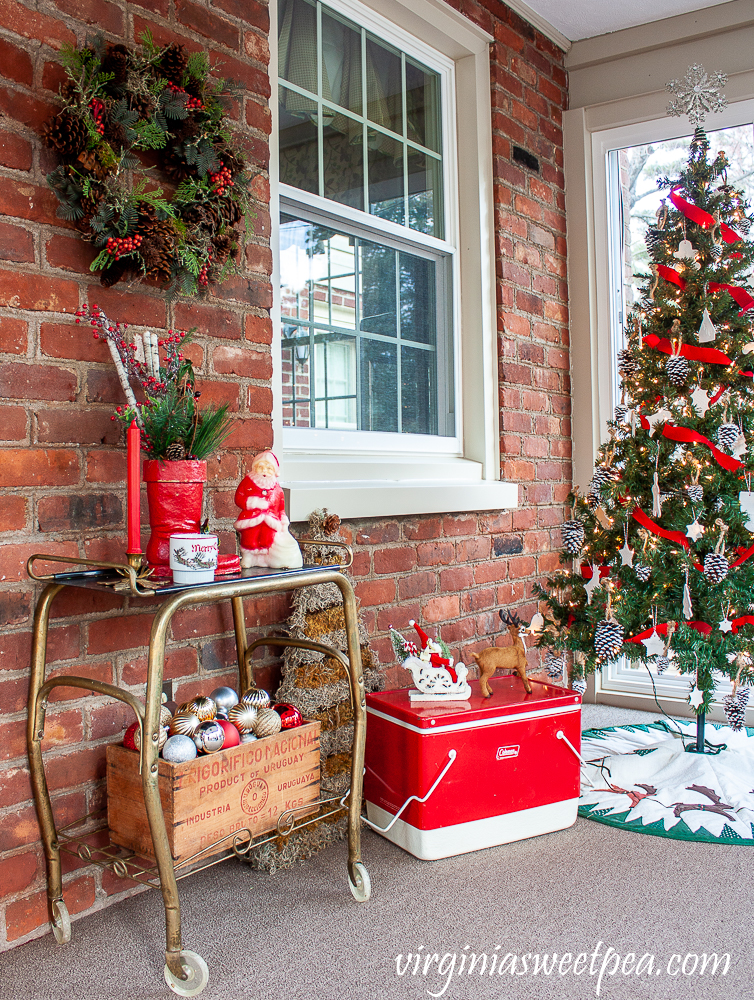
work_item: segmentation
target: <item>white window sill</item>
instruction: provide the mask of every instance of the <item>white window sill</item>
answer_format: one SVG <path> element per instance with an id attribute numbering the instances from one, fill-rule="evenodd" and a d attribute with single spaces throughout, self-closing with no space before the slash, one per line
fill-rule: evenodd
<path id="1" fill-rule="evenodd" d="M 315 458 L 285 459 L 282 483 L 285 492 L 288 515 L 293 522 L 306 520 L 312 510 L 325 507 L 343 519 L 508 509 L 518 507 L 518 484 L 481 479 L 481 465 L 463 459 L 424 461 L 396 456 L 387 462 L 366 458 L 357 462 L 319 456 Z"/>

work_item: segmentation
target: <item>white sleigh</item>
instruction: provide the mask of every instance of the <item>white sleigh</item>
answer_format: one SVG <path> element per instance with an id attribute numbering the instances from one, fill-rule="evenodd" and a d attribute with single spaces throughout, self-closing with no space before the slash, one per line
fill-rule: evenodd
<path id="1" fill-rule="evenodd" d="M 466 680 L 468 669 L 465 665 L 459 664 L 453 668 L 457 678 L 454 682 L 450 673 L 444 666 L 436 666 L 417 656 L 410 656 L 402 662 L 404 667 L 410 671 L 417 690 L 410 690 L 409 695 L 410 701 L 465 701 L 471 695 L 471 689 Z"/>

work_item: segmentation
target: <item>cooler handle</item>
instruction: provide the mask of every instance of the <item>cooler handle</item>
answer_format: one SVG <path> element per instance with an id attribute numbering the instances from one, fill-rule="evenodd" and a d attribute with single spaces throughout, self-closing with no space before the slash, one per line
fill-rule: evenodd
<path id="1" fill-rule="evenodd" d="M 448 760 L 443 769 L 425 796 L 421 797 L 414 795 L 410 796 L 403 804 L 398 811 L 392 818 L 388 825 L 384 828 L 377 825 L 364 816 L 361 817 L 364 823 L 377 832 L 384 833 L 388 832 L 396 822 L 407 807 L 411 802 L 416 801 L 421 804 L 425 804 L 438 786 L 452 765 L 457 756 L 457 752 L 454 748 L 448 751 Z"/>
<path id="2" fill-rule="evenodd" d="M 587 767 L 587 763 L 566 736 L 562 730 L 559 730 L 556 734 L 557 738 L 565 742 L 572 752 L 578 759 L 581 763 L 583 767 Z M 594 784 L 585 772 L 583 776 L 585 780 L 592 788 L 597 788 Z"/>

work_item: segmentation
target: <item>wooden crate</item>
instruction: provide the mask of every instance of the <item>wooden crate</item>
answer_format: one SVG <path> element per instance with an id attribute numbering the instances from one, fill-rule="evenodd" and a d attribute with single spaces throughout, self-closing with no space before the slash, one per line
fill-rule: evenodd
<path id="1" fill-rule="evenodd" d="M 203 851 L 237 831 L 249 829 L 254 837 L 275 829 L 279 817 L 285 810 L 318 801 L 320 779 L 319 722 L 308 722 L 300 727 L 282 731 L 277 735 L 177 764 L 160 759 L 158 783 L 171 852 L 176 863 Z M 119 745 L 107 747 L 107 782 L 108 822 L 112 842 L 149 858 L 154 857 L 139 771 L 139 753 Z M 297 818 L 314 813 L 313 808 L 295 813 Z M 229 840 L 217 847 L 218 852 L 232 846 Z"/>

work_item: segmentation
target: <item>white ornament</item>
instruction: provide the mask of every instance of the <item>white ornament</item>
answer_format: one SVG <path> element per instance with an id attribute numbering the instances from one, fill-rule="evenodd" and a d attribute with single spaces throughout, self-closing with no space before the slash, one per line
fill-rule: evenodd
<path id="1" fill-rule="evenodd" d="M 686 453 L 685 447 L 682 444 L 678 444 L 674 450 L 670 457 L 670 461 L 674 463 L 681 462 L 685 461 Z"/>
<path id="2" fill-rule="evenodd" d="M 699 524 L 698 520 L 696 520 L 691 524 L 686 526 L 686 536 L 693 540 L 696 543 L 706 530 L 703 525 Z"/>
<path id="3" fill-rule="evenodd" d="M 591 604 L 594 589 L 601 588 L 602 584 L 600 577 L 600 568 L 598 563 L 591 564 L 592 575 L 585 585 L 585 589 L 587 596 L 588 604 Z"/>
<path id="4" fill-rule="evenodd" d="M 683 595 L 683 615 L 686 620 L 690 620 L 692 616 L 693 612 L 691 596 L 688 581 L 688 576 L 687 574 Z"/>
<path id="5" fill-rule="evenodd" d="M 721 621 L 718 627 L 721 632 L 726 633 L 730 632 L 732 630 L 733 626 L 732 622 L 727 617 Z"/>
<path id="6" fill-rule="evenodd" d="M 402 662 L 404 667 L 410 671 L 417 691 L 410 691 L 409 696 L 412 701 L 428 701 L 432 700 L 453 701 L 465 701 L 471 695 L 471 689 L 466 680 L 468 669 L 465 665 L 460 663 L 453 668 L 453 660 L 450 664 L 456 675 L 456 682 L 445 666 L 435 666 L 429 662 L 416 656 L 410 656 Z"/>
<path id="7" fill-rule="evenodd" d="M 727 84 L 727 75 L 719 72 L 708 74 L 701 65 L 696 63 L 689 66 L 683 81 L 673 79 L 666 84 L 666 88 L 674 97 L 667 106 L 667 113 L 672 116 L 687 115 L 692 126 L 702 125 L 708 112 L 721 112 L 727 104 L 727 99 L 720 93 L 720 89 Z"/>
<path id="8" fill-rule="evenodd" d="M 653 631 L 651 636 L 640 641 L 645 647 L 647 657 L 659 655 L 659 654 L 664 652 L 664 642 L 653 627 Z"/>
<path id="9" fill-rule="evenodd" d="M 652 437 L 656 429 L 656 424 L 668 422 L 672 417 L 671 411 L 663 407 L 655 413 L 647 416 L 646 418 L 650 425 L 649 436 Z"/>
<path id="10" fill-rule="evenodd" d="M 635 550 L 631 548 L 626 540 L 623 547 L 619 550 L 619 554 L 621 557 L 621 566 L 626 566 L 633 567 L 633 560 L 635 556 Z"/>
<path id="11" fill-rule="evenodd" d="M 709 408 L 711 396 L 699 386 L 691 393 L 691 398 L 692 404 L 698 415 L 698 416 L 703 417 Z"/>
<path id="12" fill-rule="evenodd" d="M 660 490 L 658 476 L 658 472 L 655 470 L 652 489 L 653 507 L 653 516 L 659 517 L 662 513 L 662 496 Z"/>
<path id="13" fill-rule="evenodd" d="M 744 491 L 739 491 L 739 504 L 742 512 L 747 518 L 745 526 L 750 532 L 754 532 L 754 492 Z"/>
<path id="14" fill-rule="evenodd" d="M 733 457 L 740 461 L 747 450 L 746 440 L 744 434 L 740 433 L 736 440 L 731 447 L 731 453 Z"/>
<path id="15" fill-rule="evenodd" d="M 530 634 L 536 635 L 542 632 L 545 626 L 545 620 L 541 613 L 537 612 L 532 617 L 529 627 Z"/>
<path id="16" fill-rule="evenodd" d="M 695 252 L 692 244 L 687 238 L 680 242 L 679 249 L 672 255 L 678 260 L 686 263 L 695 269 L 699 269 L 699 264 L 696 260 Z"/>
<path id="17" fill-rule="evenodd" d="M 747 355 L 753 351 L 754 351 L 754 340 L 744 345 L 741 349 L 741 353 Z"/>
<path id="18" fill-rule="evenodd" d="M 716 329 L 706 308 L 704 308 L 702 320 L 698 333 L 698 343 L 714 342 L 716 338 Z"/>
<path id="19" fill-rule="evenodd" d="M 704 700 L 704 696 L 702 691 L 698 687 L 694 686 L 689 697 L 689 703 L 695 709 L 701 706 Z"/>

